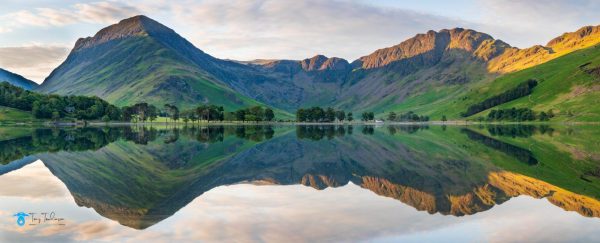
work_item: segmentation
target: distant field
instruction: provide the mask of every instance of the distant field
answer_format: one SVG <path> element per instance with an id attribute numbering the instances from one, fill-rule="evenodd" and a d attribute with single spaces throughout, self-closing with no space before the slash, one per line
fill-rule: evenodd
<path id="1" fill-rule="evenodd" d="M 15 109 L 2 106 L 0 106 L 0 122 L 30 122 L 34 120 L 36 120 L 30 112 L 23 111 Z"/>

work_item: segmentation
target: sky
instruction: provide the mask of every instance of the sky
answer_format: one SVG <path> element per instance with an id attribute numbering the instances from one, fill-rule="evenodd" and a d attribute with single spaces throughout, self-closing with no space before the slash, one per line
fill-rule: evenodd
<path id="1" fill-rule="evenodd" d="M 502 0 L 458 0 L 452 1 L 424 0 L 414 1 L 392 0 L 196 0 L 115 1 L 111 0 L 78 1 L 68 0 L 3 0 L 0 10 L 0 67 L 22 75 L 39 83 L 64 60 L 78 38 L 92 36 L 100 29 L 128 17 L 142 14 L 154 19 L 173 29 L 202 50 L 218 58 L 241 60 L 266 59 L 303 59 L 319 54 L 344 58 L 351 61 L 379 49 L 397 44 L 410 37 L 427 31 L 460 27 L 472 29 L 489 34 L 519 48 L 524 48 L 539 44 L 543 45 L 553 38 L 565 32 L 574 31 L 585 25 L 600 25 L 600 4 L 595 0 L 540 0 L 536 1 Z"/>

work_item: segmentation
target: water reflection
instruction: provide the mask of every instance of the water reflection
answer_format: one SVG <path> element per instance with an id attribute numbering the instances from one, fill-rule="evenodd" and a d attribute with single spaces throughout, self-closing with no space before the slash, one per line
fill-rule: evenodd
<path id="1" fill-rule="evenodd" d="M 371 126 L 341 126 L 223 126 L 164 128 L 133 127 L 59 129 L 35 129 L 0 141 L 1 174 L 13 171 L 39 158 L 50 172 L 64 184 L 78 206 L 94 209 L 98 214 L 134 229 L 145 229 L 170 217 L 200 196 L 214 188 L 241 183 L 257 185 L 304 185 L 318 190 L 354 185 L 430 214 L 461 216 L 477 214 L 520 195 L 546 199 L 555 206 L 589 217 L 600 217 L 600 196 L 598 142 L 569 136 L 574 133 L 571 128 L 511 127 L 494 126 L 479 128 L 392 126 L 378 128 Z M 598 130 L 582 128 L 578 131 L 596 135 Z"/>

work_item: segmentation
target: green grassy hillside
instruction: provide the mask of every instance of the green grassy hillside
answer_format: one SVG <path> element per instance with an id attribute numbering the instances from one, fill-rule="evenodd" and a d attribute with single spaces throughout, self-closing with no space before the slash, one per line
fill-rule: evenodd
<path id="1" fill-rule="evenodd" d="M 132 37 L 113 44 L 109 44 L 98 47 L 94 50 L 89 50 L 84 53 L 77 52 L 71 55 L 73 60 L 62 65 L 66 68 L 58 70 L 37 90 L 66 95 L 75 94 L 96 95 L 118 106 L 130 105 L 139 102 L 147 102 L 161 107 L 166 103 L 171 103 L 185 108 L 189 108 L 203 102 L 222 105 L 229 109 L 235 109 L 259 104 L 258 103 L 233 91 L 224 85 L 209 79 L 207 75 L 203 73 L 186 60 L 180 57 L 150 37 Z M 95 59 L 93 63 L 86 62 L 91 58 Z M 131 50 L 124 54 L 123 50 Z"/>
<path id="2" fill-rule="evenodd" d="M 145 17 L 137 16 L 105 28 L 92 37 L 80 39 L 65 61 L 55 69 L 39 88 L 34 91 L 64 95 L 97 96 L 117 106 L 124 106 L 144 102 L 160 107 L 166 104 L 175 104 L 181 110 L 195 107 L 201 104 L 212 104 L 222 106 L 229 111 L 263 104 L 235 91 L 222 80 L 234 74 L 220 70 L 222 62 L 206 54 L 166 27 Z M 275 109 L 277 118 L 288 118 L 292 115 Z"/>
<path id="3" fill-rule="evenodd" d="M 0 123 L 5 122 L 30 122 L 36 120 L 30 112 L 28 112 L 12 108 L 1 106 L 0 107 Z"/>
<path id="4" fill-rule="evenodd" d="M 593 105 L 600 95 L 600 76 L 597 71 L 600 64 L 600 45 L 577 51 L 540 65 L 496 78 L 492 75 L 477 82 L 464 84 L 467 88 L 459 86 L 444 86 L 430 87 L 424 92 L 414 94 L 400 104 L 380 105 L 373 108 L 381 114 L 390 111 L 414 111 L 419 114 L 429 115 L 435 120 L 439 120 L 444 114 L 450 119 L 463 119 L 459 113 L 466 111 L 469 106 L 513 88 L 529 79 L 536 79 L 539 83 L 531 95 L 497 106 L 467 118 L 475 118 L 481 116 L 486 116 L 490 109 L 515 108 L 530 108 L 539 112 L 552 109 L 556 115 L 555 121 L 600 121 L 600 106 Z"/>

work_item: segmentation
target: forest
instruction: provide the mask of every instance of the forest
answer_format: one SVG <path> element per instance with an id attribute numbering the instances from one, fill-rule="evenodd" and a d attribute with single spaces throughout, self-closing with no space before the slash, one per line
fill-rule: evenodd
<path id="1" fill-rule="evenodd" d="M 346 120 L 351 122 L 354 118 L 352 112 L 347 113 L 342 110 L 336 110 L 330 107 L 324 109 L 320 107 L 315 107 L 308 108 L 306 109 L 302 108 L 297 110 L 296 115 L 296 121 L 301 122 L 333 122 L 337 121 L 342 122 Z"/>
<path id="2" fill-rule="evenodd" d="M 78 120 L 101 120 L 106 122 L 111 121 L 139 122 L 154 121 L 159 117 L 165 117 L 175 122 L 182 120 L 186 123 L 190 121 L 238 121 L 249 122 L 272 121 L 275 116 L 272 109 L 259 106 L 244 108 L 230 112 L 225 112 L 222 106 L 203 104 L 191 109 L 181 111 L 177 106 L 170 104 L 165 104 L 162 110 L 152 104 L 140 103 L 119 108 L 97 97 L 75 96 L 63 96 L 52 94 L 42 94 L 26 90 L 3 81 L 0 85 L 0 106 L 9 107 L 25 111 L 30 111 L 36 119 L 67 120 L 71 119 Z"/>

